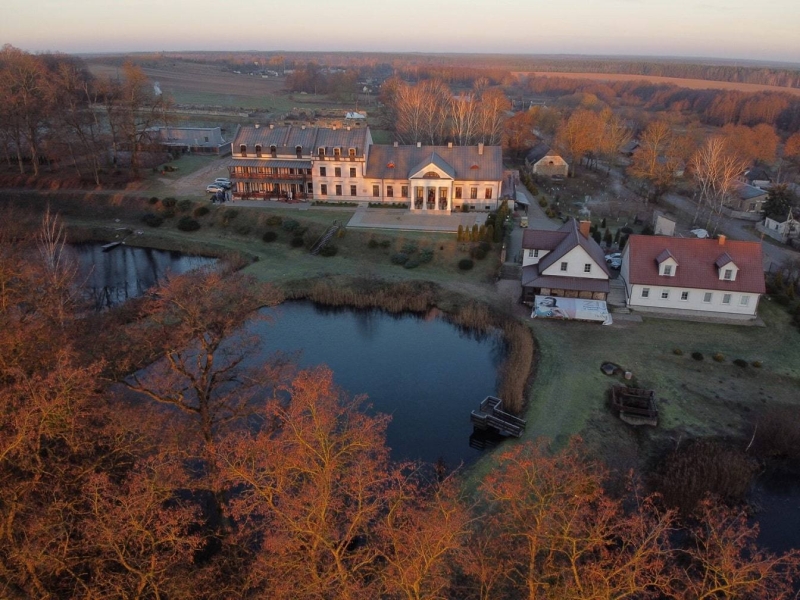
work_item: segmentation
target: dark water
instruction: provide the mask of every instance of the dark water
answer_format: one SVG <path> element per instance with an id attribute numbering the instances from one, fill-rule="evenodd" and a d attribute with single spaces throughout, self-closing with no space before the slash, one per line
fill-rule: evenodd
<path id="1" fill-rule="evenodd" d="M 98 310 L 119 304 L 131 298 L 140 296 L 148 289 L 163 280 L 168 274 L 177 275 L 202 266 L 213 264 L 217 259 L 184 255 L 183 253 L 121 245 L 107 252 L 102 252 L 102 243 L 84 243 L 71 246 L 77 256 L 81 273 L 81 280 L 87 296 Z"/>
<path id="2" fill-rule="evenodd" d="M 754 518 L 759 522 L 760 531 L 758 539 L 759 544 L 774 552 L 782 553 L 792 549 L 800 548 L 800 474 L 794 469 L 771 466 L 757 480 L 750 499 L 757 511 Z"/>
<path id="3" fill-rule="evenodd" d="M 434 462 L 441 457 L 450 468 L 474 461 L 480 453 L 468 445 L 471 432 L 470 413 L 484 397 L 496 394 L 497 370 L 505 352 L 501 339 L 495 335 L 477 339 L 444 320 L 406 315 L 396 316 L 379 311 L 331 310 L 306 302 L 292 302 L 265 311 L 273 317 L 273 322 L 255 321 L 247 325 L 247 332 L 258 334 L 262 340 L 261 354 L 255 360 L 262 360 L 275 351 L 303 351 L 299 361 L 302 366 L 326 364 L 333 370 L 335 381 L 352 395 L 366 393 L 374 410 L 393 415 L 387 434 L 392 458 L 396 460 L 408 459 Z"/>

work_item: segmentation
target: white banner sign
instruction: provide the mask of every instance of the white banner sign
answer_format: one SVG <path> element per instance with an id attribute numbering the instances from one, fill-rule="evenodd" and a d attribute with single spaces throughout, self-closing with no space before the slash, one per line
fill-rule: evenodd
<path id="1" fill-rule="evenodd" d="M 609 312 L 605 301 L 586 299 L 557 297 L 553 296 L 542 296 L 536 295 L 531 318 L 542 318 L 589 321 L 600 322 L 605 325 L 612 325 L 612 318 Z"/>

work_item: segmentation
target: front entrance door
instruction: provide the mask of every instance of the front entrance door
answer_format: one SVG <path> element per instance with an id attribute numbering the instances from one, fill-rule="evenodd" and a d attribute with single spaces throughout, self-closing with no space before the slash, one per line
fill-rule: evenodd
<path id="1" fill-rule="evenodd" d="M 433 210 L 435 208 L 436 196 L 436 188 L 428 188 L 427 207 L 429 210 Z"/>

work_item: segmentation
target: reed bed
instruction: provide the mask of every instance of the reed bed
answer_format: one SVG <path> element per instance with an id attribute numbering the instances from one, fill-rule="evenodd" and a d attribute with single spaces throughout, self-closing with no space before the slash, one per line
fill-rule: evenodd
<path id="1" fill-rule="evenodd" d="M 362 281 L 353 286 L 343 286 L 328 282 L 317 282 L 304 289 L 287 291 L 287 299 L 307 299 L 319 304 L 336 307 L 350 307 L 362 309 L 377 308 L 392 313 L 412 312 L 417 313 L 425 313 L 436 305 L 436 294 L 433 286 L 424 282 L 406 282 L 394 283 L 366 282 Z"/>

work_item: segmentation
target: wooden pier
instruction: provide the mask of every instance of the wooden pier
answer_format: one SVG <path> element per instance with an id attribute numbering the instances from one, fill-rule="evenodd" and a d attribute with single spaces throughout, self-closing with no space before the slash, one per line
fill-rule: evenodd
<path id="1" fill-rule="evenodd" d="M 479 409 L 471 411 L 471 420 L 475 428 L 479 430 L 484 430 L 490 428 L 495 430 L 502 434 L 516 437 L 520 437 L 526 426 L 526 421 L 502 410 L 502 400 L 495 397 L 487 396 L 481 403 Z"/>
<path id="2" fill-rule="evenodd" d="M 611 408 L 617 411 L 621 420 L 631 425 L 643 425 L 658 426 L 658 412 L 656 404 L 654 391 L 636 388 L 629 388 L 625 386 L 616 385 L 611 388 Z"/>

